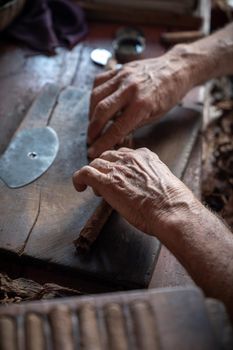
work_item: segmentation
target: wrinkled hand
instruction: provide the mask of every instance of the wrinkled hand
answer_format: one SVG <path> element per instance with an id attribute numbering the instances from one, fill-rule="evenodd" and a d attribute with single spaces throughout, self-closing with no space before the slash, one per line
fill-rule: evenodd
<path id="1" fill-rule="evenodd" d="M 165 225 L 166 225 L 168 217 L 181 207 L 185 207 L 193 196 L 183 183 L 172 174 L 165 164 L 161 162 L 157 155 L 145 148 L 134 150 L 122 148 L 117 151 L 107 151 L 102 154 L 101 157 L 94 160 L 87 166 L 76 172 L 73 177 L 74 187 L 80 192 L 85 190 L 87 186 L 91 186 L 96 194 L 101 196 L 129 222 L 143 232 L 153 235 Z"/>
<path id="2" fill-rule="evenodd" d="M 98 156 L 104 151 L 113 148 L 116 144 L 120 144 L 122 139 L 135 129 L 161 116 L 175 105 L 185 94 L 189 88 L 189 71 L 185 59 L 181 57 L 179 50 L 173 50 L 158 58 L 132 62 L 127 64 L 120 70 L 112 70 L 104 73 L 98 76 L 95 81 L 91 97 L 90 112 L 90 122 L 88 131 L 89 155 L 92 159 Z"/>

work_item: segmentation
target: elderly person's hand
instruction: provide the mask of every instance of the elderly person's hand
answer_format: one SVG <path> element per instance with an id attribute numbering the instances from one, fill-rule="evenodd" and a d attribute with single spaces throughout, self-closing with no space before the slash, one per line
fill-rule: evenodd
<path id="1" fill-rule="evenodd" d="M 118 151 L 108 151 L 74 174 L 74 185 L 78 191 L 83 191 L 87 186 L 91 186 L 96 193 L 104 197 L 107 202 L 131 223 L 139 229 L 147 233 L 158 237 L 183 265 L 197 284 L 202 287 L 207 296 L 221 299 L 227 307 L 233 319 L 233 265 L 232 261 L 233 243 L 233 235 L 223 223 L 197 200 L 184 184 L 175 177 L 156 155 L 146 149 L 131 150 L 122 148 Z M 161 58 L 128 64 L 120 71 L 112 71 L 99 76 L 96 81 L 91 100 L 90 123 L 89 129 L 90 157 L 97 157 L 105 150 L 112 147 L 118 143 L 132 130 L 160 116 L 174 105 L 192 86 L 212 78 L 233 73 L 233 22 L 226 27 L 213 35 L 186 46 L 177 46 Z M 111 119 L 114 123 L 106 129 L 106 125 Z"/>
<path id="2" fill-rule="evenodd" d="M 184 184 L 175 177 L 170 171 L 165 164 L 161 162 L 157 155 L 145 148 L 134 150 L 122 148 L 117 151 L 107 151 L 93 161 L 87 166 L 76 172 L 73 179 L 75 187 L 79 191 L 83 191 L 87 186 L 91 186 L 96 194 L 100 195 L 115 209 L 133 225 L 144 232 L 153 235 L 157 234 L 161 229 L 161 225 L 166 226 L 169 222 L 169 215 L 173 217 L 182 207 L 184 212 L 190 206 L 195 205 L 196 200 L 190 191 L 186 188 Z"/>
<path id="3" fill-rule="evenodd" d="M 168 53 L 158 58 L 132 62 L 124 65 L 122 69 L 109 71 L 97 76 L 91 96 L 90 117 L 90 122 L 88 132 L 88 142 L 90 146 L 89 153 L 90 158 L 94 158 L 100 155 L 104 151 L 110 149 L 121 142 L 122 139 L 135 129 L 161 116 L 175 105 L 183 97 L 190 87 L 190 70 L 186 62 L 186 58 L 181 56 L 182 49 L 177 48 L 172 50 Z"/>
<path id="4" fill-rule="evenodd" d="M 118 145 L 125 136 L 140 126 L 150 122 L 160 117 L 179 102 L 184 95 L 194 86 L 214 77 L 233 73 L 232 57 L 233 53 L 233 23 L 224 29 L 209 37 L 190 44 L 177 45 L 164 55 L 157 58 L 137 61 L 124 65 L 121 70 L 115 70 L 104 73 L 96 78 L 91 98 L 90 119 L 90 123 L 88 133 L 89 155 L 92 158 L 98 157 L 103 151 L 113 148 L 117 143 Z"/>
<path id="5" fill-rule="evenodd" d="M 115 209 L 133 225 L 145 233 L 155 236 L 170 250 L 183 265 L 197 284 L 202 287 L 206 295 L 223 300 L 233 316 L 233 266 L 232 262 L 233 236 L 222 222 L 199 202 L 182 182 L 178 180 L 160 160 L 155 154 L 144 148 L 136 150 L 122 148 L 117 151 L 107 151 L 88 165 L 75 173 L 73 179 L 77 191 L 84 191 L 87 186 L 91 186 L 96 194 L 100 195 Z"/>

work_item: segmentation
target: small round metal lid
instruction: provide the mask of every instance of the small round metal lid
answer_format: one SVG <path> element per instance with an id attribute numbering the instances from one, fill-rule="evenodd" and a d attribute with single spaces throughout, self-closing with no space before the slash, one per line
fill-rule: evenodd
<path id="1" fill-rule="evenodd" d="M 111 52 L 105 49 L 104 49 L 96 48 L 98 49 L 94 49 L 91 53 L 91 58 L 93 62 L 97 64 L 102 66 L 106 66 L 106 65 L 108 61 L 112 56 Z"/>

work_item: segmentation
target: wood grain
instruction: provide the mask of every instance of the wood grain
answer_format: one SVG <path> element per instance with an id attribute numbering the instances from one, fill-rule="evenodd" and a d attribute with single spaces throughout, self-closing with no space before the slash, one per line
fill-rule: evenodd
<path id="1" fill-rule="evenodd" d="M 102 241 L 86 259 L 74 253 L 72 242 L 76 235 L 87 220 L 89 214 L 100 201 L 90 189 L 81 194 L 76 193 L 71 180 L 73 172 L 87 163 L 86 150 L 86 132 L 88 120 L 89 92 L 73 87 L 69 87 L 62 91 L 56 101 L 52 114 L 49 118 L 49 124 L 57 132 L 60 143 L 60 149 L 53 165 L 45 174 L 34 183 L 18 190 L 21 202 L 12 200 L 12 196 L 15 196 L 17 192 L 3 190 L 5 194 L 4 209 L 6 213 L 5 220 L 10 216 L 9 207 L 12 212 L 20 212 L 13 222 L 9 225 L 4 223 L 4 234 L 2 248 L 7 249 L 10 242 L 14 243 L 10 251 L 15 251 L 26 257 L 30 257 L 42 262 L 48 261 L 62 267 L 68 267 L 78 272 L 109 280 L 118 283 L 134 284 L 145 285 L 149 282 L 151 268 L 155 261 L 158 250 L 158 242 L 141 234 L 122 219 L 115 215 L 118 223 L 114 224 L 114 236 L 109 234 L 104 236 Z M 21 206 L 24 198 L 30 209 L 26 214 L 31 220 L 29 225 L 29 219 L 25 222 L 25 218 L 20 213 L 25 206 Z M 141 259 L 140 268 L 132 274 L 135 259 Z M 13 237 L 17 227 L 18 232 L 24 231 L 25 235 L 18 233 L 16 241 Z M 30 194 L 35 203 L 34 207 L 27 201 Z M 129 272 L 123 267 L 127 260 Z M 126 233 L 132 236 L 131 242 L 126 237 Z M 26 126 L 29 119 L 26 117 L 24 125 Z M 107 229 L 112 229 L 111 222 Z M 29 226 L 25 229 L 25 223 Z M 128 261 L 131 254 L 131 262 Z"/>
<path id="2" fill-rule="evenodd" d="M 42 262 L 48 261 L 58 266 L 71 268 L 81 274 L 85 273 L 96 278 L 102 278 L 115 283 L 130 286 L 148 286 L 159 251 L 158 241 L 152 237 L 143 235 L 115 213 L 110 218 L 92 252 L 86 258 L 74 253 L 72 242 L 76 235 L 89 217 L 89 213 L 99 204 L 100 199 L 96 197 L 90 189 L 80 194 L 76 193 L 71 180 L 73 172 L 87 163 L 86 150 L 86 132 L 88 120 L 89 94 L 86 90 L 69 87 L 61 92 L 59 96 L 55 98 L 55 105 L 49 117 L 49 124 L 57 132 L 60 143 L 60 149 L 56 159 L 51 168 L 33 184 L 21 189 L 17 192 L 3 188 L 5 217 L 0 220 L 7 220 L 11 212 L 18 212 L 18 216 L 9 224 L 5 222 L 2 248 L 9 250 L 9 243 L 14 242 L 10 249 L 26 257 L 30 257 Z M 200 123 L 199 113 L 188 109 L 178 108 L 170 113 L 160 124 L 144 128 L 135 134 L 135 147 L 145 146 L 156 152 L 179 178 L 186 164 L 194 142 Z M 26 221 L 21 209 L 26 207 L 26 202 L 29 209 L 26 213 Z M 11 199 L 18 194 L 20 202 Z M 29 203 L 29 198 L 33 199 L 34 207 Z M 26 117 L 24 125 L 31 119 Z M 16 226 L 18 234 L 15 240 Z M 25 231 L 25 224 L 29 226 Z M 52 107 L 48 105 L 48 111 Z M 48 123 L 47 118 L 43 121 Z M 24 199 L 24 207 L 22 205 Z"/>
<path id="3" fill-rule="evenodd" d="M 9 189 L 0 179 L 0 213 L 1 211 L 0 222 L 1 233 L 0 238 L 0 248 L 9 250 L 15 252 L 21 252 L 30 234 L 31 229 L 35 223 L 40 206 L 40 189 L 36 182 L 23 188 L 15 189 Z M 29 110 L 26 117 L 19 126 L 17 130 L 21 130 L 24 128 L 39 127 L 46 126 L 56 101 L 59 89 L 57 86 L 51 85 L 47 85 L 40 94 Z"/>
<path id="4" fill-rule="evenodd" d="M 152 9 L 149 10 L 140 8 L 138 9 L 125 6 L 124 7 L 111 4 L 98 4 L 91 2 L 77 0 L 78 3 L 86 10 L 88 19 L 90 20 L 99 21 L 118 22 L 133 23 L 139 25 L 147 24 L 154 25 L 162 25 L 171 27 L 171 26 L 180 28 L 193 29 L 198 29 L 202 23 L 201 17 L 188 14 L 178 14 L 171 11 L 154 10 Z"/>
<path id="5" fill-rule="evenodd" d="M 9 141 L 19 125 L 33 101 L 46 83 L 55 83 L 61 88 L 71 83 L 78 66 L 80 53 L 82 49 L 82 45 L 76 46 L 73 50 L 69 51 L 62 49 L 57 49 L 57 55 L 52 57 L 36 54 L 7 41 L 2 38 L 0 41 L 0 79 L 1 83 L 0 96 L 0 118 L 1 122 L 0 153 L 4 151 Z"/>
<path id="6" fill-rule="evenodd" d="M 142 236 L 140 232 L 136 231 L 114 212 L 101 237 L 95 244 L 94 251 L 85 260 L 74 254 L 72 241 L 88 218 L 91 211 L 99 202 L 89 190 L 81 197 L 74 191 L 71 181 L 72 172 L 87 162 L 85 144 L 88 110 L 88 99 L 94 77 L 101 69 L 92 63 L 89 56 L 92 48 L 100 46 L 111 49 L 111 42 L 119 24 L 90 23 L 90 35 L 84 43 L 69 51 L 59 49 L 56 56 L 48 57 L 37 55 L 3 41 L 0 48 L 0 79 L 1 83 L 0 96 L 0 117 L 1 121 L 0 136 L 0 153 L 4 150 L 25 116 L 34 99 L 45 84 L 55 82 L 58 90 L 63 89 L 62 93 L 57 95 L 55 105 L 47 105 L 50 124 L 58 133 L 65 147 L 61 149 L 55 163 L 43 177 L 27 187 L 12 191 L 0 182 L 0 248 L 5 255 L 1 254 L 4 265 L 7 253 L 22 254 L 21 258 L 12 264 L 12 271 L 19 269 L 21 275 L 29 273 L 36 277 L 36 272 L 40 267 L 40 283 L 52 276 L 62 284 L 62 277 L 71 288 L 68 273 L 60 274 L 61 269 L 67 268 L 77 282 L 76 287 L 81 287 L 78 283 L 87 279 L 88 291 L 104 286 L 103 278 L 113 284 L 108 290 L 112 289 L 115 282 L 119 288 L 123 285 L 129 287 L 143 287 L 148 285 L 158 253 L 158 243 L 150 237 Z M 147 42 L 145 57 L 159 56 L 165 51 L 158 41 L 163 28 L 154 28 L 150 26 L 143 26 Z M 29 127 L 49 123 L 45 113 L 40 113 L 38 118 L 30 112 L 30 116 L 25 119 L 21 127 Z M 52 102 L 56 87 L 54 91 L 48 91 L 48 101 Z M 185 152 L 179 142 L 185 160 L 190 152 Z M 78 90 L 72 87 L 65 88 L 69 84 L 78 86 Z M 175 141 L 174 134 L 168 137 Z M 45 111 L 46 103 L 40 111 Z M 182 167 L 186 165 L 182 160 Z M 33 262 L 40 263 L 35 266 Z M 68 108 L 64 106 L 68 102 Z"/>

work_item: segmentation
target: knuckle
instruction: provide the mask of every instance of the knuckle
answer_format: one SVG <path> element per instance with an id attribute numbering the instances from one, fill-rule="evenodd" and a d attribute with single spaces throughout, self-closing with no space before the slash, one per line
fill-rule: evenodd
<path id="1" fill-rule="evenodd" d="M 118 171 L 114 170 L 113 172 L 112 170 L 111 176 L 114 184 L 121 184 L 123 182 L 123 178 L 122 176 Z"/>
<path id="2" fill-rule="evenodd" d="M 104 151 L 101 155 L 101 157 L 107 157 L 107 156 L 112 154 L 112 151 L 106 150 L 108 151 Z"/>
<path id="3" fill-rule="evenodd" d="M 150 152 L 148 148 L 144 147 L 143 147 L 141 148 L 140 149 L 140 150 L 147 153 Z"/>
<path id="4" fill-rule="evenodd" d="M 107 105 L 106 101 L 102 101 L 100 102 L 99 102 L 96 108 L 95 113 L 96 115 L 100 115 L 105 112 L 108 108 L 108 103 Z"/>
<path id="5" fill-rule="evenodd" d="M 126 152 L 122 154 L 122 158 L 121 162 L 125 165 L 124 166 L 128 164 L 132 163 L 133 160 L 135 156 L 135 152 L 129 152 L 131 153 Z"/>
<path id="6" fill-rule="evenodd" d="M 128 78 L 131 74 L 131 69 L 130 71 L 129 67 L 123 67 L 119 74 L 119 76 L 120 80 Z"/>
<path id="7" fill-rule="evenodd" d="M 120 147 L 117 151 L 117 152 L 123 154 L 121 155 L 125 155 L 125 152 L 128 152 L 129 148 L 128 148 L 124 146 Z"/>
<path id="8" fill-rule="evenodd" d="M 84 174 L 82 175 L 87 176 L 90 174 L 90 166 L 87 165 L 85 166 L 80 170 L 80 174 Z"/>
<path id="9" fill-rule="evenodd" d="M 89 166 L 95 167 L 96 166 L 99 164 L 98 158 L 97 158 L 93 160 L 89 163 Z"/>
<path id="10" fill-rule="evenodd" d="M 148 148 L 144 147 L 141 147 L 143 148 L 139 148 L 138 151 L 137 149 L 138 153 L 142 154 L 146 156 L 148 156 L 152 153 Z"/>
<path id="11" fill-rule="evenodd" d="M 155 159 L 161 161 L 159 157 L 155 152 L 153 155 Z"/>

